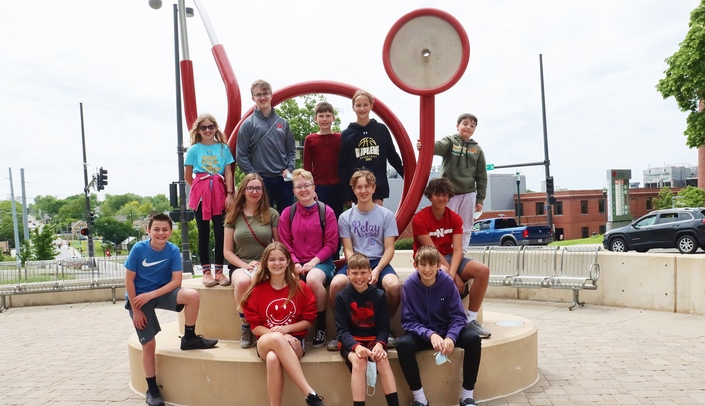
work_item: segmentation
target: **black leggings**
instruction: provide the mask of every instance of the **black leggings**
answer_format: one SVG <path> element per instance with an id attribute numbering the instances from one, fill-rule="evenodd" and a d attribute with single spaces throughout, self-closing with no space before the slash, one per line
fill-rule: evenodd
<path id="1" fill-rule="evenodd" d="M 210 264 L 210 248 L 209 244 L 210 238 L 210 221 L 202 220 L 202 214 L 201 205 L 200 202 L 195 214 L 198 232 L 198 246 L 201 265 L 205 265 Z M 215 264 L 222 265 L 224 261 L 223 247 L 224 241 L 224 214 L 212 215 L 211 220 L 213 224 L 213 229 L 215 240 Z"/>
<path id="2" fill-rule="evenodd" d="M 433 348 L 430 342 L 414 333 L 407 332 L 403 336 L 399 337 L 396 348 L 398 356 L 399 363 L 405 378 L 409 386 L 412 391 L 422 388 L 418 364 L 416 358 L 416 352 Z M 465 327 L 459 333 L 455 346 L 464 349 L 463 366 L 463 381 L 462 385 L 465 390 L 473 390 L 477 377 L 479 368 L 481 353 L 481 339 L 478 334 Z"/>

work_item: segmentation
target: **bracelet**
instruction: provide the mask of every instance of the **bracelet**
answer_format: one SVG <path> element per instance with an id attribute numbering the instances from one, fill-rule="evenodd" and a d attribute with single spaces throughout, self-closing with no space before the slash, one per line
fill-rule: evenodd
<path id="1" fill-rule="evenodd" d="M 232 195 L 234 194 L 234 191 L 230 190 L 232 191 L 227 191 L 227 194 Z"/>

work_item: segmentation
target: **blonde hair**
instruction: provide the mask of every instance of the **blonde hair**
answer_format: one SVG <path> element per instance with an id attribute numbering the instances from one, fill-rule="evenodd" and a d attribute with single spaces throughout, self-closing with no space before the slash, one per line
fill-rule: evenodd
<path id="1" fill-rule="evenodd" d="M 242 307 L 252 294 L 254 287 L 271 279 L 271 272 L 266 265 L 271 252 L 277 250 L 282 252 L 285 256 L 288 263 L 286 272 L 284 274 L 284 280 L 289 290 L 287 300 L 290 301 L 296 294 L 299 291 L 303 292 L 299 279 L 295 272 L 295 267 L 290 252 L 284 244 L 279 242 L 271 242 L 264 250 L 261 258 L 259 267 L 252 277 L 251 283 L 244 295 L 240 303 Z"/>
<path id="2" fill-rule="evenodd" d="M 347 261 L 348 269 L 370 269 L 371 266 L 368 257 L 363 254 L 355 252 Z"/>
<path id="3" fill-rule="evenodd" d="M 370 171 L 365 169 L 360 169 L 355 171 L 351 177 L 349 185 L 354 188 L 357 182 L 361 178 L 365 178 L 368 184 L 372 185 L 376 185 L 376 178 L 374 174 Z"/>
<path id="4" fill-rule="evenodd" d="M 371 104 L 374 104 L 374 99 L 372 95 L 368 92 L 364 90 L 360 89 L 359 89 L 354 92 L 354 93 L 351 100 L 352 100 L 352 105 L 354 106 L 356 98 L 361 97 L 359 96 L 364 96 L 368 98 Z"/>
<path id="5" fill-rule="evenodd" d="M 304 169 L 298 168 L 293 171 L 291 175 L 292 179 L 292 181 L 296 181 L 298 178 L 302 178 L 309 181 L 313 182 L 313 177 L 312 173 Z"/>
<path id="6" fill-rule="evenodd" d="M 226 213 L 225 223 L 230 224 L 234 224 L 244 209 L 246 202 L 246 198 L 245 194 L 247 185 L 250 181 L 259 180 L 263 189 L 261 198 L 254 214 L 254 216 L 259 216 L 259 222 L 264 225 L 269 224 L 271 220 L 270 207 L 267 194 L 264 188 L 264 182 L 261 176 L 256 173 L 249 173 L 243 177 L 234 200 L 234 204 L 230 205 Z"/>
<path id="7" fill-rule="evenodd" d="M 190 131 L 190 141 L 192 146 L 202 141 L 202 137 L 199 131 L 199 128 L 202 123 L 207 120 L 212 122 L 215 127 L 215 141 L 221 143 L 226 144 L 227 140 L 225 136 L 220 129 L 216 120 L 212 114 L 205 113 L 198 116 L 193 125 Z"/>

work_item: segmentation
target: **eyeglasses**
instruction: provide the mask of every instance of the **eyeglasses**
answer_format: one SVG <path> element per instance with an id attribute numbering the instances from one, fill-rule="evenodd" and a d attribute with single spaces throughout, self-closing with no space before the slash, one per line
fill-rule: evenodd
<path id="1" fill-rule="evenodd" d="M 308 189 L 309 189 L 314 186 L 314 185 L 310 183 L 306 183 L 306 184 L 294 186 L 293 189 L 297 190 Z"/>
<path id="2" fill-rule="evenodd" d="M 213 130 L 217 127 L 213 124 L 209 125 L 202 125 L 197 128 L 201 131 L 212 130 Z"/>
<path id="3" fill-rule="evenodd" d="M 253 94 L 253 97 L 258 98 L 264 98 L 268 97 L 273 93 L 269 92 L 263 92 L 261 93 L 257 93 Z"/>
<path id="4" fill-rule="evenodd" d="M 255 193 L 255 192 L 259 193 L 263 191 L 263 188 L 261 187 L 249 187 L 249 186 L 245 188 L 246 191 L 250 193 Z"/>

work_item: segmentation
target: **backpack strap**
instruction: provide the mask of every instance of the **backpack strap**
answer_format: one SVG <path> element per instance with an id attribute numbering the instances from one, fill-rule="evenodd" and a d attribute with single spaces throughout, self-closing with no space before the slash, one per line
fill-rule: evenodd
<path id="1" fill-rule="evenodd" d="M 326 204 L 322 202 L 317 200 L 318 210 L 319 216 L 319 220 L 322 231 L 322 246 L 325 245 L 326 212 Z M 297 203 L 295 203 L 290 206 L 290 212 L 289 216 L 290 228 L 293 224 L 293 220 L 297 207 Z"/>

